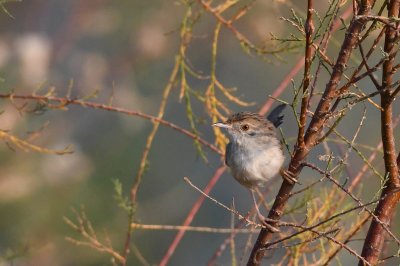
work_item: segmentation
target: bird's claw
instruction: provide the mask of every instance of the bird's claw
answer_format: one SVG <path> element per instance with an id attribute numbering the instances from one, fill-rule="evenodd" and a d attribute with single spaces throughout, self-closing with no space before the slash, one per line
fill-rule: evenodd
<path id="1" fill-rule="evenodd" d="M 298 180 L 295 177 L 295 173 L 294 175 L 291 171 L 284 169 L 283 170 L 282 168 L 281 173 L 282 178 L 292 185 L 297 184 L 295 183 L 300 184 Z"/>
<path id="2" fill-rule="evenodd" d="M 265 217 L 261 214 L 258 214 L 258 218 L 262 225 L 269 230 L 274 233 L 280 232 L 281 231 L 277 228 L 269 224 L 268 221 L 272 220 Z"/>

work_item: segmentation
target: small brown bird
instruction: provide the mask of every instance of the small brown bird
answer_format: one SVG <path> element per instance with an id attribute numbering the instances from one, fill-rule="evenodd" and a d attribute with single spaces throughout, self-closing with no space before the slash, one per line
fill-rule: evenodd
<path id="1" fill-rule="evenodd" d="M 223 128 L 227 130 L 229 141 L 226 147 L 225 160 L 226 165 L 230 168 L 233 176 L 240 184 L 250 189 L 259 220 L 272 231 L 278 231 L 277 229 L 267 224 L 266 219 L 261 213 L 257 204 L 254 193 L 255 189 L 262 187 L 265 183 L 278 174 L 281 170 L 285 159 L 281 142 L 277 136 L 276 129 L 283 121 L 283 116 L 281 114 L 286 105 L 282 103 L 272 111 L 267 118 L 255 113 L 247 112 L 242 112 L 234 114 L 228 118 L 225 122 L 219 122 L 212 125 Z M 282 175 L 293 182 L 289 174 Z"/>

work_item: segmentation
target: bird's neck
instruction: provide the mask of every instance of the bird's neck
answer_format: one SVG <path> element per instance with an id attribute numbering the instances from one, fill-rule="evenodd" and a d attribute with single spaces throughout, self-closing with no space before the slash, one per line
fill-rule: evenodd
<path id="1" fill-rule="evenodd" d="M 239 137 L 240 138 L 236 138 L 230 139 L 230 142 L 234 145 L 238 147 L 236 148 L 242 149 L 259 150 L 263 150 L 275 145 L 279 145 L 279 141 L 280 140 L 269 137 L 264 137 L 257 139 L 253 138 L 249 138 Z"/>

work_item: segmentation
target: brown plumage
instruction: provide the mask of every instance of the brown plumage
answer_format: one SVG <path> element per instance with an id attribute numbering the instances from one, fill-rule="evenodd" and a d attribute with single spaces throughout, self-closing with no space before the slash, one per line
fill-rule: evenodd
<path id="1" fill-rule="evenodd" d="M 268 227 L 265 218 L 259 211 L 254 194 L 254 190 L 261 187 L 273 177 L 278 175 L 284 162 L 284 154 L 282 149 L 282 145 L 277 135 L 276 128 L 282 123 L 283 119 L 282 111 L 286 105 L 280 105 L 273 110 L 267 118 L 256 113 L 246 112 L 242 112 L 231 115 L 225 122 L 219 122 L 214 124 L 214 126 L 224 128 L 228 134 L 229 142 L 226 147 L 226 155 L 225 160 L 226 164 L 231 170 L 233 177 L 242 185 L 250 189 L 257 212 L 260 221 Z M 278 229 L 269 227 L 270 230 L 276 231 Z"/>

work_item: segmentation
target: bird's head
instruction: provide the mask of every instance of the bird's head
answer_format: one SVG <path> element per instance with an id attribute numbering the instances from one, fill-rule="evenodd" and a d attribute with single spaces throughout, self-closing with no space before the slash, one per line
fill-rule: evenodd
<path id="1" fill-rule="evenodd" d="M 258 114 L 249 112 L 241 112 L 232 115 L 224 122 L 218 122 L 212 125 L 214 126 L 226 129 L 230 140 L 235 141 L 252 140 L 251 141 L 265 140 L 266 137 L 276 137 L 275 129 L 274 125 L 264 117 Z"/>

